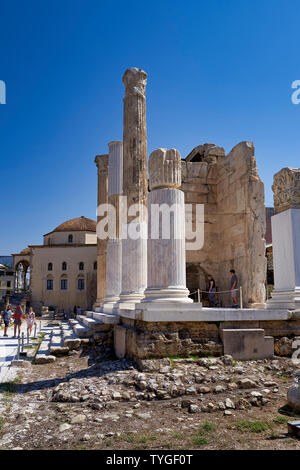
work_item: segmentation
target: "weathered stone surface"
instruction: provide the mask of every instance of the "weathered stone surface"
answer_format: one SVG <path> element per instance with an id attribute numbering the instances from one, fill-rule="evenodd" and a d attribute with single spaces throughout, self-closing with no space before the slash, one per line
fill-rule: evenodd
<path id="1" fill-rule="evenodd" d="M 67 423 L 64 423 L 60 425 L 59 428 L 59 432 L 61 433 L 66 431 L 70 429 L 71 429 L 72 426 L 71 425 Z"/>
<path id="2" fill-rule="evenodd" d="M 85 422 L 87 418 L 86 419 L 86 415 L 82 414 L 78 414 L 80 415 L 77 415 L 71 419 L 71 424 L 81 424 Z"/>
<path id="3" fill-rule="evenodd" d="M 116 313 L 117 308 L 116 303 L 119 299 L 122 287 L 122 252 L 121 233 L 122 227 L 120 227 L 120 213 L 122 210 L 121 197 L 123 190 L 123 144 L 119 141 L 113 141 L 108 144 L 109 148 L 108 179 L 108 202 L 114 209 L 114 211 L 109 211 L 108 216 L 109 227 L 114 227 L 115 230 L 111 229 L 107 243 L 106 281 L 106 292 L 104 301 L 101 307 L 102 312 Z"/>
<path id="4" fill-rule="evenodd" d="M 236 359 L 243 360 L 258 359 L 271 358 L 274 354 L 274 338 L 263 335 L 265 330 L 257 328 L 239 329 L 240 328 L 231 329 L 223 329 L 223 341 L 225 354 L 231 354 Z"/>
<path id="5" fill-rule="evenodd" d="M 274 182 L 272 188 L 274 195 L 274 206 L 277 213 L 293 208 L 300 209 L 300 169 L 298 168 L 296 169 L 287 167 L 282 169 L 274 175 Z"/>
<path id="6" fill-rule="evenodd" d="M 217 325 L 203 322 L 191 322 L 187 323 L 173 322 L 166 322 L 158 323 L 134 321 L 134 329 L 132 328 L 133 324 L 128 320 L 123 319 L 123 323 L 129 326 L 126 333 L 126 344 L 128 357 L 144 359 L 151 358 L 161 358 L 171 356 L 180 356 L 185 357 L 192 355 L 204 356 L 210 354 L 214 351 L 219 355 L 223 354 L 223 350 L 222 346 L 219 342 L 219 334 Z M 217 340 L 208 345 L 208 338 Z"/>
<path id="7" fill-rule="evenodd" d="M 230 355 L 227 355 L 223 356 L 220 358 L 225 365 L 232 365 L 233 363 L 233 357 Z"/>
<path id="8" fill-rule="evenodd" d="M 147 359 L 137 359 L 136 363 L 139 370 L 147 372 L 158 371 L 162 368 L 161 367 L 167 366 L 171 366 L 171 362 L 169 358 L 163 358 L 161 359 L 157 359 L 153 360 Z"/>
<path id="9" fill-rule="evenodd" d="M 210 387 L 204 386 L 200 386 L 198 390 L 200 394 L 201 393 L 206 394 L 211 392 L 211 391 Z"/>
<path id="10" fill-rule="evenodd" d="M 274 183 L 273 187 L 275 208 L 278 212 L 272 218 L 272 238 L 274 270 L 274 289 L 272 292 L 272 298 L 267 301 L 268 308 L 287 308 L 294 311 L 300 309 L 300 298 L 299 294 L 300 276 L 300 240 L 299 236 L 300 228 L 300 169 L 295 169 L 283 168 L 274 178 Z"/>
<path id="11" fill-rule="evenodd" d="M 128 207 L 133 204 L 140 203 L 147 206 L 147 193 L 148 189 L 147 178 L 147 149 L 146 126 L 146 106 L 145 95 L 147 79 L 147 74 L 143 70 L 136 68 L 131 68 L 126 70 L 123 77 L 123 82 L 125 87 L 124 110 L 123 154 L 124 155 L 123 172 L 123 189 L 124 195 L 127 195 L 128 201 Z"/>
<path id="12" fill-rule="evenodd" d="M 52 363 L 56 361 L 56 357 L 52 355 L 46 354 L 37 354 L 35 360 L 35 364 L 43 364 Z"/>
<path id="13" fill-rule="evenodd" d="M 68 353 L 69 352 L 69 348 L 66 346 L 52 346 L 50 349 L 50 353 L 54 355 L 63 355 Z"/>
<path id="14" fill-rule="evenodd" d="M 232 149 L 226 157 L 223 149 L 212 144 L 200 145 L 193 150 L 182 164 L 182 188 L 185 194 L 185 202 L 192 203 L 205 204 L 205 221 L 204 226 L 205 234 L 204 245 L 201 250 L 195 250 L 187 251 L 187 286 L 191 292 L 197 289 L 207 290 L 207 274 L 212 273 L 219 290 L 227 290 L 229 286 L 229 270 L 235 268 L 243 293 L 244 306 L 257 306 L 265 303 L 265 280 L 266 270 L 265 247 L 265 222 L 264 187 L 258 175 L 254 153 L 254 146 L 252 142 L 241 142 Z M 223 306 L 231 306 L 231 297 L 225 294 L 218 297 Z M 186 220 L 190 220 L 191 216 L 187 210 Z"/>
<path id="15" fill-rule="evenodd" d="M 149 185 L 151 191 L 155 189 L 164 188 L 172 188 L 179 189 L 181 186 L 181 162 L 180 153 L 175 149 L 171 149 L 169 150 L 161 148 L 152 152 L 149 158 Z"/>
<path id="16" fill-rule="evenodd" d="M 221 393 L 225 391 L 226 389 L 227 388 L 221 385 L 217 385 L 214 389 L 214 393 Z"/>
<path id="17" fill-rule="evenodd" d="M 285 337 L 280 338 L 275 340 L 274 349 L 275 354 L 278 356 L 290 357 L 291 356 L 293 351 L 292 347 L 293 339 Z"/>
<path id="18" fill-rule="evenodd" d="M 186 251 L 185 234 L 185 218 L 184 193 L 179 189 L 181 181 L 180 153 L 176 150 L 159 149 L 151 153 L 149 163 L 150 191 L 148 203 L 148 251 L 147 286 L 144 302 L 169 302 L 175 301 L 179 303 L 192 303 L 192 299 L 188 298 L 189 292 L 186 287 L 186 266 L 185 255 Z M 167 208 L 172 212 L 172 216 L 165 217 L 165 211 L 162 215 L 162 223 L 157 208 Z"/>
<path id="19" fill-rule="evenodd" d="M 233 401 L 229 398 L 226 398 L 225 402 L 225 406 L 228 410 L 228 408 L 231 409 L 235 409 L 235 405 Z"/>
<path id="20" fill-rule="evenodd" d="M 147 233 L 147 216 L 146 212 L 148 192 L 147 163 L 146 109 L 145 91 L 147 80 L 147 75 L 143 70 L 136 68 L 126 69 L 123 79 L 125 89 L 123 123 L 123 193 L 127 198 L 127 206 L 122 209 L 127 211 L 129 224 L 135 219 L 136 232 L 142 233 L 139 239 L 133 239 L 129 236 L 123 237 L 122 246 L 122 291 L 120 295 L 120 301 L 125 303 L 129 301 L 139 301 L 143 296 L 147 281 L 147 244 L 143 232 Z M 128 209 L 135 205 L 139 205 L 138 216 L 128 214 Z M 124 231 L 129 228 L 125 222 L 122 227 Z"/>
<path id="21" fill-rule="evenodd" d="M 189 408 L 189 412 L 192 413 L 197 413 L 201 411 L 201 409 L 198 405 L 194 404 L 190 404 Z"/>
<path id="22" fill-rule="evenodd" d="M 287 396 L 288 404 L 288 405 L 294 409 L 295 411 L 300 412 L 300 382 L 298 381 L 297 381 L 289 388 Z"/>
<path id="23" fill-rule="evenodd" d="M 99 308 L 101 303 L 105 297 L 106 289 L 106 261 L 107 239 L 101 239 L 99 236 L 97 239 L 97 298 L 95 303 L 94 308 Z M 97 167 L 98 173 L 98 206 L 103 204 L 107 204 L 108 200 L 108 155 L 106 154 L 104 155 L 97 155 L 95 158 L 95 162 Z M 100 222 L 102 218 L 99 215 L 96 221 Z"/>
<path id="24" fill-rule="evenodd" d="M 257 384 L 252 380 L 247 378 L 243 378 L 243 379 L 238 380 L 237 384 L 240 389 L 244 389 L 255 388 L 257 387 Z"/>

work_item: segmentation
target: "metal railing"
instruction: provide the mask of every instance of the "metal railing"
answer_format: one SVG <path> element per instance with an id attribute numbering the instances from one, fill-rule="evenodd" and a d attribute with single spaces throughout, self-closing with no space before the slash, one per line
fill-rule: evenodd
<path id="1" fill-rule="evenodd" d="M 212 307 L 219 307 L 228 308 L 232 307 L 232 304 L 235 299 L 237 301 L 234 307 L 239 306 L 242 310 L 243 306 L 243 293 L 241 285 L 238 289 L 234 289 L 221 291 L 207 291 L 199 289 L 199 288 L 195 291 L 190 293 L 190 296 L 197 294 L 197 302 L 200 303 L 201 301 L 201 294 L 205 294 L 202 297 L 203 299 L 208 301 Z"/>

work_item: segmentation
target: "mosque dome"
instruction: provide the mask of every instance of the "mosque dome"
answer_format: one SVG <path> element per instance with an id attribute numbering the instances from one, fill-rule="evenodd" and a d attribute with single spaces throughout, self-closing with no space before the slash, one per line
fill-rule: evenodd
<path id="1" fill-rule="evenodd" d="M 93 220 L 82 216 L 80 217 L 68 220 L 61 224 L 57 227 L 51 232 L 49 233 L 58 232 L 82 231 L 96 232 L 96 227 L 97 223 Z"/>

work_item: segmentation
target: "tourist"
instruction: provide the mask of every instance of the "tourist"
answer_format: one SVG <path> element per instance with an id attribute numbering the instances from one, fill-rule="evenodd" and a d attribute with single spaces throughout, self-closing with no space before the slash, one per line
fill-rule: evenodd
<path id="1" fill-rule="evenodd" d="M 32 307 L 30 307 L 27 317 L 27 331 L 29 336 L 31 336 L 32 332 L 32 328 L 35 322 L 35 312 L 34 312 Z"/>
<path id="2" fill-rule="evenodd" d="M 11 307 L 12 306 L 8 305 L 7 306 L 3 313 L 2 314 L 2 318 L 4 322 L 4 334 L 3 336 L 7 337 L 7 330 L 9 326 L 10 321 L 12 314 Z"/>
<path id="3" fill-rule="evenodd" d="M 68 309 L 67 307 L 66 316 L 66 320 L 68 321 L 71 317 L 72 311 L 71 307 L 69 307 Z"/>
<path id="4" fill-rule="evenodd" d="M 230 271 L 231 275 L 230 290 L 234 308 L 238 308 L 237 294 L 238 282 L 238 278 L 236 274 L 234 269 L 231 269 Z"/>
<path id="5" fill-rule="evenodd" d="M 214 278 L 210 275 L 208 275 L 209 286 L 208 291 L 209 289 L 209 296 L 210 306 L 215 307 L 216 305 L 216 298 L 215 300 L 214 292 L 216 292 L 216 284 Z"/>
<path id="6" fill-rule="evenodd" d="M 82 308 L 79 306 L 77 306 L 77 315 L 82 315 Z"/>
<path id="7" fill-rule="evenodd" d="M 14 322 L 14 334 L 13 338 L 16 338 L 16 333 L 18 328 L 18 339 L 20 336 L 21 332 L 21 328 L 23 316 L 23 311 L 20 305 L 19 305 L 14 312 L 13 316 Z"/>
<path id="8" fill-rule="evenodd" d="M 74 316 L 76 319 L 77 311 L 77 307 L 75 304 L 73 311 Z"/>

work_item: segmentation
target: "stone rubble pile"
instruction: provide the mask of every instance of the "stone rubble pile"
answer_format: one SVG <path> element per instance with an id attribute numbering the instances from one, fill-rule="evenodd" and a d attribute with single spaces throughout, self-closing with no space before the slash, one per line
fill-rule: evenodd
<path id="1" fill-rule="evenodd" d="M 233 410 L 266 405 L 278 394 L 278 384 L 275 376 L 291 376 L 295 373 L 293 367 L 281 364 L 278 360 L 268 361 L 234 362 L 230 356 L 224 356 L 220 358 L 202 358 L 197 361 L 193 359 L 177 359 L 171 360 L 166 358 L 161 361 L 142 361 L 153 363 L 148 365 L 148 371 L 138 371 L 129 360 L 108 361 L 94 368 L 93 376 L 83 378 L 79 377 L 67 379 L 57 385 L 52 391 L 51 401 L 58 402 L 84 402 L 93 409 L 109 408 L 116 403 L 132 402 L 138 405 L 140 401 L 149 402 L 159 400 L 165 400 L 174 401 L 174 405 L 187 408 L 190 413 Z M 153 370 L 154 362 L 159 362 L 161 367 L 157 370 Z"/>

